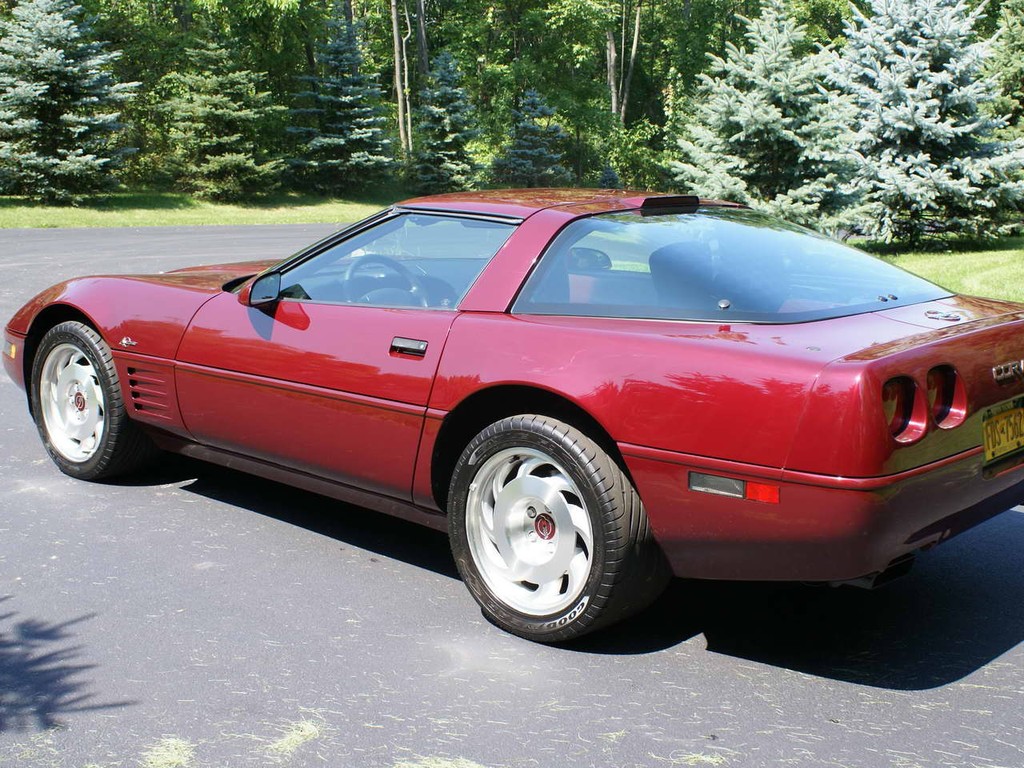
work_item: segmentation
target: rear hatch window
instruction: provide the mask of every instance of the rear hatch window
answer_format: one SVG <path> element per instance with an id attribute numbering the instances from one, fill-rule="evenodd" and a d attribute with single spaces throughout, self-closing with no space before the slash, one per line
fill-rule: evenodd
<path id="1" fill-rule="evenodd" d="M 745 209 L 706 207 L 692 212 L 648 214 L 639 211 L 603 214 L 572 222 L 552 241 L 513 307 L 517 313 L 601 317 L 780 323 L 802 322 L 862 313 L 946 297 L 951 293 L 873 256 L 800 227 Z"/>

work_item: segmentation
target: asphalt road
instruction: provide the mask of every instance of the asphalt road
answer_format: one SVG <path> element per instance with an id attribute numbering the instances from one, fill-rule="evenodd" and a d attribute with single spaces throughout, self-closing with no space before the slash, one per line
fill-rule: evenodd
<path id="1" fill-rule="evenodd" d="M 570 647 L 544 648 L 506 635 L 484 621 L 455 573 L 444 536 L 373 513 L 201 463 L 170 458 L 152 473 L 113 485 L 82 484 L 60 474 L 44 455 L 19 390 L 4 378 L 0 390 L 0 766 L 196 768 L 273 765 L 402 768 L 677 766 L 1018 767 L 1024 765 L 1024 514 L 1012 510 L 923 557 L 910 577 L 877 592 L 797 586 L 675 583 L 654 607 L 634 621 Z M 186 229 L 0 231 L 0 318 L 5 319 L 37 290 L 64 277 L 95 272 L 146 271 L 288 253 L 331 229 L 313 226 Z"/>

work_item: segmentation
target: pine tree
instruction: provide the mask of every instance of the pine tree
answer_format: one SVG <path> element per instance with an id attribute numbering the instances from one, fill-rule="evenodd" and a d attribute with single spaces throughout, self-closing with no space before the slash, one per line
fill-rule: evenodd
<path id="1" fill-rule="evenodd" d="M 1000 22 L 996 45 L 992 58 L 990 70 L 997 79 L 1006 100 L 1005 106 L 1010 123 L 1018 128 L 1019 132 L 1024 133 L 1024 0 L 1004 0 L 1000 9 Z"/>
<path id="2" fill-rule="evenodd" d="M 621 181 L 615 170 L 610 164 L 606 164 L 602 171 L 597 185 L 602 189 L 621 189 L 622 185 Z"/>
<path id="3" fill-rule="evenodd" d="M 693 123 L 678 142 L 681 158 L 668 164 L 677 184 L 705 196 L 718 197 L 770 209 L 792 220 L 811 223 L 839 210 L 848 202 L 840 190 L 843 164 L 845 105 L 822 88 L 823 55 L 803 55 L 807 44 L 807 30 L 792 18 L 784 0 L 767 0 L 758 19 L 740 18 L 747 27 L 745 48 L 728 43 L 724 59 L 713 55 L 710 73 L 702 75 Z"/>
<path id="4" fill-rule="evenodd" d="M 416 135 L 419 145 L 415 158 L 414 178 L 418 191 L 427 194 L 466 189 L 470 184 L 476 167 L 467 149 L 468 143 L 479 135 L 480 131 L 474 128 L 474 114 L 465 91 L 461 86 L 461 74 L 453 57 L 447 51 L 434 58 L 426 87 L 421 92 Z"/>
<path id="5" fill-rule="evenodd" d="M 522 106 L 513 112 L 514 122 L 509 143 L 502 154 L 491 163 L 491 174 L 496 182 L 513 187 L 532 187 L 553 186 L 568 183 L 570 173 L 560 164 L 562 156 L 556 145 L 565 140 L 565 135 L 560 126 L 551 122 L 555 110 L 547 105 L 539 94 L 532 89 L 525 92 Z"/>
<path id="6" fill-rule="evenodd" d="M 108 69 L 121 53 L 105 50 L 105 43 L 91 40 L 91 25 L 81 17 L 82 9 L 70 0 L 19 0 L 9 19 L 0 23 L 0 193 L 20 194 L 48 202 L 76 202 L 81 196 L 109 188 L 113 182 L 111 173 L 123 152 L 114 151 L 111 141 L 120 128 L 118 107 L 134 95 L 135 83 L 117 83 Z"/>
<path id="7" fill-rule="evenodd" d="M 382 111 L 380 91 L 371 77 L 362 72 L 362 57 L 355 25 L 345 17 L 337 5 L 328 27 L 328 39 L 318 52 L 319 75 L 302 78 L 310 87 L 295 97 L 303 106 L 292 110 L 293 121 L 306 123 L 288 128 L 301 141 L 297 154 L 289 163 L 300 181 L 323 193 L 338 193 L 359 185 L 379 180 L 394 168 L 391 141 L 385 130 L 387 120 Z"/>
<path id="8" fill-rule="evenodd" d="M 992 134 L 1005 122 L 981 108 L 995 97 L 995 83 L 982 72 L 989 46 L 973 33 L 982 9 L 971 10 L 965 0 L 871 0 L 871 17 L 856 12 L 847 26 L 847 44 L 835 62 L 832 77 L 835 84 L 853 98 L 856 108 L 854 149 L 858 164 L 853 188 L 863 196 L 863 204 L 857 212 L 861 230 L 887 240 L 904 239 L 914 244 L 929 232 L 940 231 L 981 235 L 993 232 L 993 224 L 1010 217 L 1024 199 L 1020 173 L 1024 159 L 1024 146 L 998 141 Z"/>
<path id="9" fill-rule="evenodd" d="M 168 74 L 161 82 L 161 88 L 174 94 L 161 106 L 169 122 L 169 134 L 179 185 L 199 196 L 220 200 L 240 200 L 264 194 L 277 186 L 282 165 L 280 161 L 269 158 L 264 137 L 267 126 L 283 112 L 283 108 L 275 105 L 269 92 L 261 90 L 263 74 L 236 68 L 230 52 L 216 42 L 208 42 L 200 47 L 189 49 L 188 54 L 192 67 L 189 72 Z"/>

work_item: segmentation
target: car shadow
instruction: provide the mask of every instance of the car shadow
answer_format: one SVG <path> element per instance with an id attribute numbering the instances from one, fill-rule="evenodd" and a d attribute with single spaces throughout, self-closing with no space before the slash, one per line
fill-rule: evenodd
<path id="1" fill-rule="evenodd" d="M 1024 640 L 1024 571 L 1019 566 L 1019 546 L 1024 540 L 1024 513 L 1010 512 L 994 518 L 920 558 L 909 576 L 876 590 L 781 583 L 711 582 L 675 579 L 653 605 L 638 616 L 563 646 L 577 653 L 617 655 L 658 653 L 703 634 L 708 650 L 821 677 L 894 690 L 923 690 L 952 683 L 978 670 Z M 161 468 L 128 481 L 134 485 L 181 483 L 186 491 L 243 508 L 458 580 L 445 535 L 421 526 L 259 478 L 179 457 L 170 457 Z"/>
<path id="2" fill-rule="evenodd" d="M 139 486 L 181 484 L 182 490 L 207 498 L 236 506 L 387 557 L 403 561 L 432 572 L 455 579 L 459 577 L 444 534 L 423 526 L 307 491 L 226 468 L 167 453 L 154 468 L 113 481 L 118 485 Z"/>
<path id="3" fill-rule="evenodd" d="M 40 731 L 62 726 L 61 716 L 76 712 L 116 709 L 137 703 L 130 701 L 103 703 L 95 702 L 82 675 L 96 666 L 82 661 L 83 648 L 72 643 L 75 626 L 92 619 L 93 615 L 85 615 L 62 622 L 50 622 L 32 618 L 19 618 L 15 612 L 0 613 L 0 734 L 13 731 Z M 0 604 L 12 598 L 0 596 Z"/>
<path id="4" fill-rule="evenodd" d="M 822 677 L 892 690 L 925 690 L 961 680 L 1024 641 L 1024 572 L 1020 568 L 1019 546 L 1024 540 L 1024 513 L 1011 512 L 996 517 L 922 557 L 907 577 L 875 590 L 785 583 L 710 582 L 675 580 L 652 607 L 634 620 L 580 640 L 574 647 L 593 653 L 649 653 L 702 634 L 710 651 Z"/>

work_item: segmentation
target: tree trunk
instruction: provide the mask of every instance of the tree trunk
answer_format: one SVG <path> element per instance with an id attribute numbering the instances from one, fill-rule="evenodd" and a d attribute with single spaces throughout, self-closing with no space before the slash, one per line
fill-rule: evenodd
<path id="1" fill-rule="evenodd" d="M 610 97 L 611 107 L 611 111 L 613 115 L 619 115 L 618 87 L 617 78 L 618 64 L 618 55 L 614 35 L 612 30 L 606 31 L 607 43 L 607 79 Z"/>
<path id="2" fill-rule="evenodd" d="M 426 27 L 425 0 L 416 0 L 417 37 L 417 41 L 419 72 L 421 76 L 426 77 L 429 70 L 429 53 Z"/>
<path id="3" fill-rule="evenodd" d="M 405 97 L 406 90 L 404 79 L 405 63 L 403 53 L 403 43 L 400 30 L 398 6 L 397 0 L 390 0 L 391 17 L 394 57 L 394 84 L 398 113 L 398 125 L 400 142 L 403 154 L 408 153 L 409 139 L 407 129 L 406 102 Z"/>
<path id="4" fill-rule="evenodd" d="M 405 101 L 406 127 L 406 133 L 408 144 L 406 148 L 407 153 L 411 153 L 412 149 L 412 113 L 410 99 L 409 59 L 407 50 L 408 46 L 408 42 L 411 38 L 413 33 L 407 4 L 403 1 L 403 9 L 406 26 L 406 33 L 402 39 L 403 74 L 405 86 L 404 101 Z"/>
<path id="5" fill-rule="evenodd" d="M 343 0 L 343 12 L 346 20 L 349 25 L 354 24 L 354 15 L 353 11 L 352 0 Z"/>
<path id="6" fill-rule="evenodd" d="M 633 75 L 638 54 L 640 35 L 642 0 L 638 0 L 636 5 L 632 44 L 628 69 L 623 82 L 623 90 L 620 98 L 619 115 L 622 122 L 625 123 L 630 91 L 631 82 Z"/>

